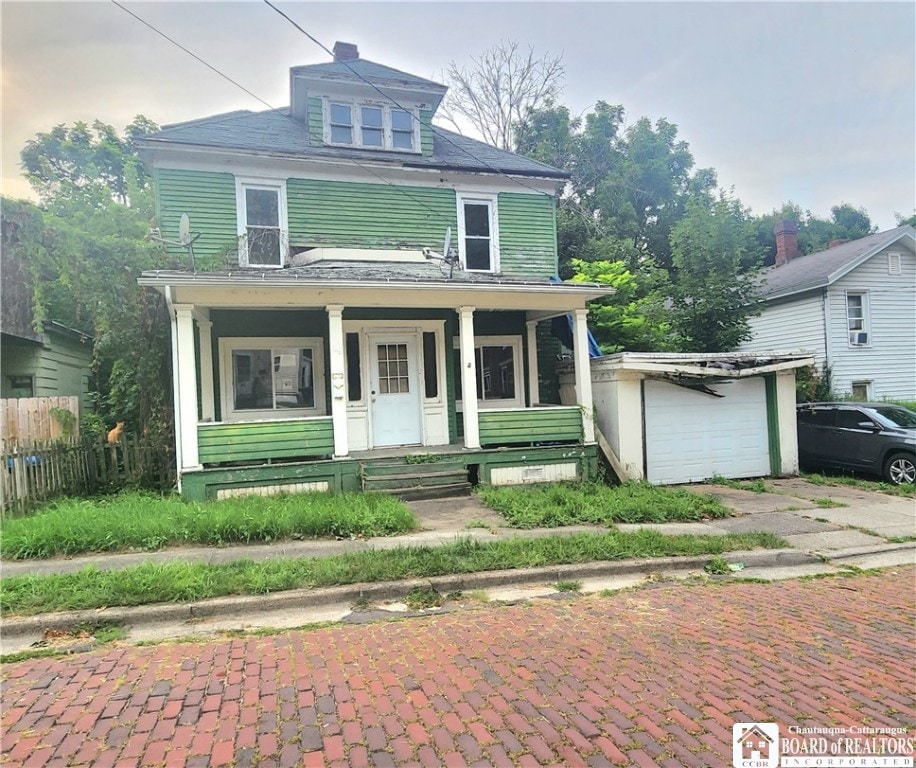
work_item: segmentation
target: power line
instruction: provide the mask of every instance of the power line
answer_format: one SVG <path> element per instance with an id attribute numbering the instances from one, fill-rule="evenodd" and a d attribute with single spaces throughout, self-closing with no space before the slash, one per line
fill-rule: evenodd
<path id="1" fill-rule="evenodd" d="M 478 157 L 440 131 L 437 135 L 470 157 L 484 167 L 535 193 L 553 198 L 553 194 L 545 192 L 510 175 Z M 424 121 L 389 95 L 385 93 L 369 80 L 351 66 L 347 61 L 343 60 L 339 62 L 345 66 L 351 73 L 371 87 L 385 99 L 409 115 L 421 125 L 426 126 L 435 131 L 435 126 Z M 333 52 L 302 27 L 284 12 L 278 8 L 269 0 L 262 0 L 265 4 L 285 19 L 299 31 L 328 54 L 334 56 Z"/>
<path id="2" fill-rule="evenodd" d="M 302 128 L 299 122 L 283 109 L 275 107 L 221 71 L 153 25 L 128 9 L 117 0 L 111 0 L 112 3 L 148 28 L 180 49 L 221 77 L 237 87 L 275 113 L 292 121 L 298 128 Z M 413 196 L 402 187 L 395 184 L 368 166 L 351 157 L 344 155 L 338 150 L 334 148 L 326 148 L 336 157 L 345 162 L 355 165 L 399 192 L 427 211 L 435 217 L 441 217 L 441 213 L 431 208 L 423 201 Z"/>

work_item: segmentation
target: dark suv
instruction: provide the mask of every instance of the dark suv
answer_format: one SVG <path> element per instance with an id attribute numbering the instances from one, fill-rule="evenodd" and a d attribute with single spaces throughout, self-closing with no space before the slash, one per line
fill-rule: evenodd
<path id="1" fill-rule="evenodd" d="M 861 471 L 883 476 L 889 483 L 900 484 L 916 482 L 916 413 L 902 407 L 885 403 L 810 403 L 797 405 L 797 422 L 799 457 L 801 466 L 827 467 Z"/>

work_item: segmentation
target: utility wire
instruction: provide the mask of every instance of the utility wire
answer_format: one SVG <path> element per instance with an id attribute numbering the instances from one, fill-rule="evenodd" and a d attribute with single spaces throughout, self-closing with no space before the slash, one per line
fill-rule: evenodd
<path id="1" fill-rule="evenodd" d="M 221 77 L 240 89 L 275 113 L 290 120 L 299 128 L 304 127 L 284 109 L 275 107 L 221 71 L 153 25 L 128 9 L 117 0 L 111 0 L 112 3 L 148 28 L 180 49 Z M 427 217 L 431 215 L 441 219 L 441 212 L 435 210 L 423 201 L 410 194 L 404 187 L 396 185 L 369 166 L 351 157 L 344 155 L 337 148 L 324 148 L 330 150 L 333 155 L 343 161 L 355 165 L 370 174 L 408 198 L 428 212 Z"/>
<path id="2" fill-rule="evenodd" d="M 437 135 L 477 162 L 482 166 L 508 179 L 513 182 L 538 194 L 553 198 L 553 194 L 541 190 L 507 173 L 478 157 L 469 150 L 462 146 L 440 131 L 437 131 Z M 385 93 L 369 80 L 351 66 L 346 60 L 338 62 L 345 66 L 351 73 L 371 87 L 386 100 L 408 114 L 419 123 L 435 131 L 437 130 L 435 126 L 422 120 L 418 116 L 414 116 L 412 110 L 406 108 L 391 96 Z M 333 52 L 302 27 L 284 12 L 278 8 L 269 0 L 262 0 L 265 4 L 285 19 L 299 31 L 328 54 L 334 56 Z"/>

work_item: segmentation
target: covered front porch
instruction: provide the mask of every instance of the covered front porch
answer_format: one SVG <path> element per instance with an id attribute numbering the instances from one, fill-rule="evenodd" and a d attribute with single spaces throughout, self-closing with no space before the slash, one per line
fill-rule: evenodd
<path id="1" fill-rule="evenodd" d="M 185 496 L 215 496 L 221 490 L 262 487 L 276 490 L 361 489 L 366 463 L 395 455 L 462 456 L 458 462 L 473 481 L 494 482 L 492 471 L 504 469 L 510 456 L 542 468 L 526 476 L 496 471 L 496 482 L 591 476 L 595 444 L 585 304 L 608 290 L 592 285 L 502 280 L 494 276 L 466 280 L 373 280 L 350 276 L 335 280 L 286 270 L 266 274 L 262 270 L 230 274 L 146 273 L 140 282 L 160 289 L 167 297 L 171 318 L 179 485 Z M 577 399 L 565 407 L 542 396 L 542 384 L 555 374 L 559 342 L 551 342 L 544 323 L 562 314 L 570 316 Z M 543 468 L 555 464 L 574 465 L 558 471 Z"/>

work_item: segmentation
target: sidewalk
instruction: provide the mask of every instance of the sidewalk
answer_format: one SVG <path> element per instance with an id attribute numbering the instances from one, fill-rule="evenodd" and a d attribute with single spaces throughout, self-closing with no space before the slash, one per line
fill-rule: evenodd
<path id="1" fill-rule="evenodd" d="M 351 615 L 353 603 L 372 601 L 382 610 L 407 611 L 400 601 L 414 587 L 433 584 L 440 593 L 482 591 L 492 599 L 518 599 L 552 593 L 558 581 L 581 581 L 585 592 L 633 586 L 650 578 L 678 578 L 701 573 L 708 557 L 693 558 L 653 558 L 497 572 L 403 582 L 312 590 L 297 590 L 258 597 L 229 597 L 195 603 L 141 606 L 7 619 L 3 621 L 4 653 L 26 646 L 50 626 L 72 627 L 88 621 L 104 621 L 131 626 L 131 639 L 151 639 L 233 629 L 298 626 L 315 621 L 339 620 Z M 720 535 L 754 531 L 772 532 L 787 540 L 790 549 L 730 553 L 725 558 L 739 569 L 737 576 L 770 580 L 833 572 L 845 567 L 883 567 L 916 563 L 916 542 L 891 542 L 887 539 L 916 535 L 916 504 L 914 500 L 844 488 L 815 486 L 797 479 L 772 481 L 781 492 L 761 494 L 713 485 L 685 486 L 692 492 L 713 494 L 737 512 L 735 517 L 706 522 L 618 525 L 621 532 L 649 528 L 668 534 Z M 145 562 L 174 561 L 208 563 L 300 557 L 321 557 L 342 553 L 448 543 L 460 538 L 489 541 L 607 531 L 603 526 L 583 526 L 527 530 L 507 529 L 501 517 L 472 498 L 410 502 L 423 530 L 403 536 L 333 541 L 305 541 L 219 548 L 187 547 L 161 551 L 1 563 L 3 577 L 74 572 L 90 565 L 102 570 L 130 567 Z"/>

